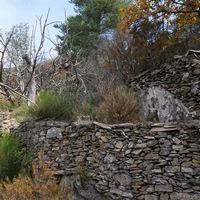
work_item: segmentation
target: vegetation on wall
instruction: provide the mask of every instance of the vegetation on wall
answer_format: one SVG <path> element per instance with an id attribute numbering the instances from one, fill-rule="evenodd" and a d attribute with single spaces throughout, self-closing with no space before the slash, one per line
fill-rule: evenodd
<path id="1" fill-rule="evenodd" d="M 50 168 L 50 163 L 46 164 L 43 160 L 41 151 L 38 155 L 39 160 L 37 164 L 33 162 L 32 171 L 32 177 L 30 177 L 24 174 L 20 174 L 18 177 L 13 179 L 12 182 L 9 180 L 3 181 L 0 187 L 0 199 L 5 200 L 15 199 L 25 200 L 29 199 L 34 200 L 40 199 L 44 199 L 48 200 L 55 199 L 55 200 L 62 199 L 70 200 L 71 198 L 71 191 L 70 186 L 59 186 L 56 179 L 54 175 L 53 177 L 54 171 L 51 166 Z"/>

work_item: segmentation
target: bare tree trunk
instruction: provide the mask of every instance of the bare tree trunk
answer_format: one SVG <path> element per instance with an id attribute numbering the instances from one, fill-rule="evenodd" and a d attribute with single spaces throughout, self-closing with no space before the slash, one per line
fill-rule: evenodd
<path id="1" fill-rule="evenodd" d="M 36 95 L 36 86 L 35 73 L 32 74 L 31 72 L 28 72 L 28 78 L 29 82 L 27 90 L 28 106 L 34 105 L 32 104 L 34 103 L 35 105 Z"/>
<path id="2" fill-rule="evenodd" d="M 35 72 L 31 64 L 31 61 L 27 54 L 26 55 L 22 55 L 24 56 L 22 57 L 24 61 L 27 65 L 28 73 L 27 81 L 28 81 L 27 86 L 27 90 L 28 106 L 34 105 L 32 104 L 34 103 L 35 105 L 36 93 L 36 87 Z"/>

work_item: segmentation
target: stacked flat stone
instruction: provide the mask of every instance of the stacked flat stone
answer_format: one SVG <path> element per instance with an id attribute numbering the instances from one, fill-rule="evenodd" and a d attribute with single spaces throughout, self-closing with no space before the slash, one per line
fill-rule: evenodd
<path id="1" fill-rule="evenodd" d="M 35 121 L 23 123 L 16 131 L 21 137 L 27 148 L 32 148 L 35 153 L 41 150 L 44 152 L 44 160 L 52 162 L 52 165 L 56 168 L 55 175 L 63 177 L 70 177 L 76 174 L 76 165 L 78 163 L 86 168 L 89 174 L 92 183 L 98 191 L 111 199 L 130 200 L 134 199 L 141 200 L 143 199 L 148 200 L 173 200 L 178 199 L 187 200 L 191 199 L 195 200 L 200 199 L 200 148 L 199 129 L 190 124 L 162 123 L 150 124 L 132 124 L 128 123 L 124 124 L 108 125 L 95 122 L 76 122 L 71 124 L 63 122 L 53 121 Z"/>
<path id="2" fill-rule="evenodd" d="M 174 59 L 169 63 L 162 65 L 155 69 L 151 69 L 145 72 L 134 79 L 131 84 L 134 90 L 139 92 L 145 88 L 156 87 L 158 86 L 163 88 L 169 92 L 173 95 L 185 105 L 189 110 L 191 114 L 194 119 L 200 119 L 200 58 L 190 54 L 182 56 L 174 56 Z"/>

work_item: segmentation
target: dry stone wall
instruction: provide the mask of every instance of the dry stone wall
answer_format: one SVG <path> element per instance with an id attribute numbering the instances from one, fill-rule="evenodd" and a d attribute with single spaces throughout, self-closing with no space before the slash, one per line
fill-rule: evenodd
<path id="1" fill-rule="evenodd" d="M 169 63 L 166 63 L 158 68 L 149 70 L 140 75 L 133 80 L 131 84 L 133 88 L 139 95 L 140 102 L 143 101 L 145 105 L 143 106 L 144 112 L 148 112 L 152 114 L 154 110 L 157 115 L 158 121 L 164 122 L 169 121 L 187 121 L 191 118 L 196 120 L 200 119 L 200 54 L 198 55 L 191 52 L 183 56 L 175 56 L 173 60 Z M 144 98 L 141 95 L 143 94 Z"/>
<path id="2" fill-rule="evenodd" d="M 0 111 L 0 133 L 9 132 L 11 127 L 12 128 L 13 128 L 18 126 L 19 124 L 16 120 L 11 118 L 10 116 L 10 112 L 8 111 Z"/>
<path id="3" fill-rule="evenodd" d="M 69 123 L 54 121 L 33 121 L 21 124 L 15 131 L 21 137 L 24 144 L 27 148 L 31 148 L 36 152 L 42 150 L 44 153 L 44 159 L 51 162 L 56 169 L 55 174 L 58 176 L 73 176 L 76 172 L 77 163 L 86 168 L 90 176 L 91 182 L 101 194 L 105 194 L 106 198 L 118 200 L 130 200 L 134 199 L 141 200 L 191 200 L 200 200 L 200 137 L 199 139 L 200 130 L 192 125 L 188 124 L 165 123 L 149 124 L 127 124 L 108 125 L 95 122 L 89 122 L 83 121 L 69 124 Z"/>

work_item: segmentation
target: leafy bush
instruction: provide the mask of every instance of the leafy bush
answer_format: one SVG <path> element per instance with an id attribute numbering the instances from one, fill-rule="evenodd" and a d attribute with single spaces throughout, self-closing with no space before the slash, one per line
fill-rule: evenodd
<path id="1" fill-rule="evenodd" d="M 39 95 L 36 102 L 37 105 L 31 106 L 29 109 L 29 113 L 34 117 L 42 119 L 49 118 L 64 120 L 69 120 L 74 118 L 75 116 L 75 108 L 76 102 L 75 97 L 71 94 L 66 92 L 64 93 L 53 92 L 47 91 L 42 90 L 39 94 Z"/>
<path id="2" fill-rule="evenodd" d="M 53 200 L 64 199 L 69 200 L 71 195 L 71 191 L 70 187 L 66 186 L 64 188 L 61 186 L 57 184 L 57 180 L 56 179 L 53 175 L 54 174 L 54 170 L 50 167 L 50 164 L 45 164 L 45 163 L 42 159 L 42 153 L 39 153 L 38 158 L 39 156 L 39 160 L 37 164 L 37 166 L 34 162 L 32 168 L 33 174 L 33 178 L 28 177 L 30 176 L 25 176 L 20 174 L 18 178 L 14 178 L 12 182 L 8 180 L 4 181 L 1 186 L 0 189 L 0 199 L 7 200 L 13 199 L 28 200 L 26 199 L 36 200 L 41 199 L 50 200 L 55 199 Z"/>
<path id="3" fill-rule="evenodd" d="M 4 180 L 7 176 L 10 180 L 14 180 L 12 179 L 17 176 L 20 170 L 20 157 L 21 159 L 20 150 L 20 142 L 19 138 L 13 135 L 9 136 L 6 133 L 4 136 L 0 138 L 0 180 Z"/>
<path id="4" fill-rule="evenodd" d="M 105 89 L 105 93 L 104 91 L 103 93 L 101 89 L 101 94 L 103 99 L 102 103 L 99 106 L 97 110 L 97 118 L 101 121 L 107 123 L 118 123 L 133 122 L 138 121 L 140 120 L 139 115 L 139 107 L 133 94 L 131 90 L 123 86 L 119 86 L 115 89 Z"/>

